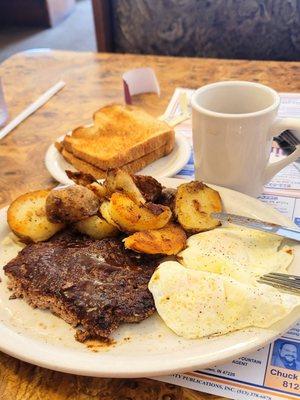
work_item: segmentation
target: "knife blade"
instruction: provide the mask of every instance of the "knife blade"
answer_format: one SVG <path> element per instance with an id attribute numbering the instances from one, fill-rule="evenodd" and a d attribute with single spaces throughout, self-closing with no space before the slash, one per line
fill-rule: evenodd
<path id="1" fill-rule="evenodd" d="M 291 239 L 296 241 L 300 241 L 300 229 L 287 227 L 263 221 L 258 220 L 251 218 L 233 214 L 221 212 L 222 213 L 212 213 L 211 216 L 216 219 L 222 222 L 226 222 L 245 227 L 258 230 L 269 233 L 278 235 L 285 238 Z"/>

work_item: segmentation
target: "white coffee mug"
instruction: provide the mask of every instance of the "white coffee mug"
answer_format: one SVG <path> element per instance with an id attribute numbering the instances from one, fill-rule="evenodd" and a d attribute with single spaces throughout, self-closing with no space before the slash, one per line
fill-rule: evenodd
<path id="1" fill-rule="evenodd" d="M 300 146 L 290 155 L 284 159 L 271 164 L 269 160 L 273 137 L 278 135 L 287 129 L 291 130 L 300 141 L 300 119 L 287 118 L 283 119 L 276 118 L 280 102 L 280 98 L 277 92 L 267 86 L 253 82 L 239 81 L 225 81 L 207 85 L 200 88 L 193 94 L 191 102 L 192 106 L 193 139 L 194 149 L 195 171 L 196 179 L 234 189 L 255 197 L 261 193 L 264 185 L 279 171 L 300 156 Z"/>

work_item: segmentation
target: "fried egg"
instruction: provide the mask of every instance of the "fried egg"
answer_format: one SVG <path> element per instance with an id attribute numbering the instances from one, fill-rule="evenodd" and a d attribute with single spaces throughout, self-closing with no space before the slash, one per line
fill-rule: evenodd
<path id="1" fill-rule="evenodd" d="M 269 286 L 261 284 L 253 285 L 239 282 L 229 277 L 211 272 L 189 269 L 184 267 L 176 261 L 166 261 L 160 265 L 151 278 L 149 285 L 149 289 L 154 298 L 156 309 L 166 325 L 178 335 L 190 339 L 200 338 L 205 336 L 225 334 L 232 331 L 249 327 L 267 328 L 290 313 L 295 307 L 300 306 L 300 297 L 281 292 Z"/>
<path id="2" fill-rule="evenodd" d="M 250 229 L 230 225 L 194 235 L 189 238 L 187 242 L 187 248 L 178 255 L 178 260 L 187 268 L 213 272 L 231 277 L 240 282 L 250 282 L 255 283 L 258 276 L 271 272 L 285 272 L 293 260 L 293 256 L 291 248 L 282 245 L 282 240 L 279 236 Z"/>

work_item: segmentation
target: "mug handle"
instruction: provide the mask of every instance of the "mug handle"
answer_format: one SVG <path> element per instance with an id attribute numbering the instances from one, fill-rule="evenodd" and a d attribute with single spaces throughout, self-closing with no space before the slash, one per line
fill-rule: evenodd
<path id="1" fill-rule="evenodd" d="M 295 151 L 288 156 L 281 160 L 273 163 L 269 163 L 266 168 L 264 175 L 264 184 L 268 182 L 281 170 L 292 162 L 297 160 L 300 156 L 300 143 L 296 147 Z M 293 131 L 297 137 L 300 138 L 300 119 L 292 118 L 285 118 L 281 119 L 276 119 L 273 124 L 270 130 L 270 136 L 275 137 L 279 135 L 284 131 L 289 130 Z"/>

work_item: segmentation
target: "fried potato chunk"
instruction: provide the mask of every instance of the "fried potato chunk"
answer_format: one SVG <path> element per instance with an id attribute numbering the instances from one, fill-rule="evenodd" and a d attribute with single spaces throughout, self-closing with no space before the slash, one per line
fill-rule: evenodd
<path id="1" fill-rule="evenodd" d="M 104 185 L 100 183 L 96 182 L 94 182 L 86 186 L 89 190 L 93 191 L 93 192 L 101 201 L 105 199 L 107 195 L 108 194 L 106 189 Z"/>
<path id="2" fill-rule="evenodd" d="M 107 172 L 107 176 L 104 182 L 104 187 L 106 188 L 108 195 L 110 195 L 115 192 L 118 191 L 124 192 L 127 196 L 129 196 L 134 202 L 144 204 L 146 201 L 141 192 L 137 186 L 132 176 L 126 172 L 120 169 L 115 170 L 111 170 Z"/>
<path id="3" fill-rule="evenodd" d="M 82 233 L 87 235 L 95 239 L 100 239 L 108 237 L 113 237 L 118 235 L 120 231 L 114 226 L 110 224 L 104 219 L 96 215 L 90 217 L 78 222 L 74 224 L 75 229 Z"/>
<path id="4" fill-rule="evenodd" d="M 188 232 L 195 233 L 212 229 L 221 224 L 220 222 L 209 215 L 213 212 L 218 212 L 222 211 L 222 204 L 220 196 L 218 192 L 199 181 L 195 181 L 183 184 L 178 187 L 175 199 L 175 214 L 180 225 Z"/>
<path id="5" fill-rule="evenodd" d="M 102 200 L 106 197 L 107 193 L 107 191 L 103 184 L 98 182 L 91 174 L 89 174 L 81 172 L 74 172 L 67 170 L 65 171 L 69 179 L 73 180 L 77 185 L 80 185 L 85 187 L 89 189 L 94 192 L 94 193 L 98 198 Z"/>
<path id="6" fill-rule="evenodd" d="M 187 237 L 184 231 L 181 227 L 174 224 L 169 224 L 164 227 L 160 229 L 137 232 L 130 236 L 124 239 L 124 243 L 126 248 L 139 252 L 149 254 L 156 254 L 175 255 L 185 248 L 186 242 Z"/>
<path id="7" fill-rule="evenodd" d="M 79 221 L 93 215 L 97 214 L 100 204 L 98 197 L 90 190 L 83 186 L 73 185 L 65 188 L 52 190 L 47 197 L 46 202 L 46 211 L 47 217 L 50 222 L 59 223 L 65 222 L 66 223 L 71 223 Z"/>
<path id="8" fill-rule="evenodd" d="M 8 224 L 13 233 L 26 243 L 44 241 L 48 239 L 64 227 L 64 224 L 58 223 L 52 223 L 47 219 L 45 206 L 46 204 L 46 199 L 50 192 L 49 190 L 37 190 L 39 191 L 30 192 L 22 195 L 12 202 L 8 209 L 7 216 Z"/>
<path id="9" fill-rule="evenodd" d="M 144 205 L 135 203 L 130 197 L 122 193 L 117 192 L 112 194 L 110 201 L 109 212 L 110 216 L 120 229 L 125 232 L 133 232 L 154 229 L 159 229 L 166 225 L 170 220 L 172 216 L 172 213 L 169 207 L 151 203 L 148 203 Z"/>
<path id="10" fill-rule="evenodd" d="M 118 227 L 118 226 L 114 221 L 111 216 L 110 211 L 110 202 L 108 201 L 104 201 L 101 205 L 99 210 L 100 210 L 101 215 L 107 222 L 108 223 L 113 226 Z"/>

